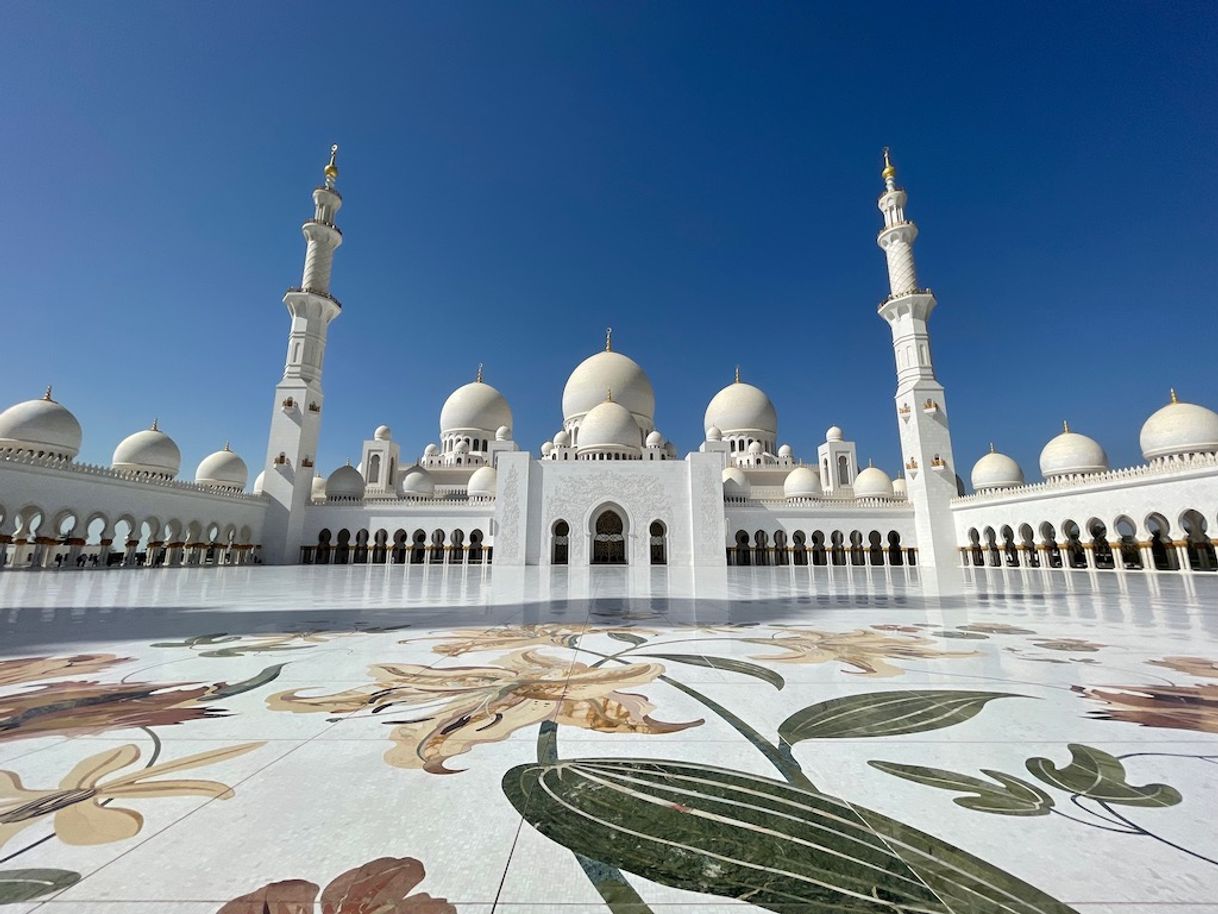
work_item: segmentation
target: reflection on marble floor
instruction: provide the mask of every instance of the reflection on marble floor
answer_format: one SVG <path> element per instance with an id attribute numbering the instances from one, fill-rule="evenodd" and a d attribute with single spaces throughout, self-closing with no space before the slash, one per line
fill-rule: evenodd
<path id="1" fill-rule="evenodd" d="M 0 574 L 0 905 L 3 911 L 438 914 L 442 912 L 930 912 L 1218 912 L 1218 577 L 974 569 L 960 595 L 925 594 L 915 569 L 568 570 L 349 566 Z"/>

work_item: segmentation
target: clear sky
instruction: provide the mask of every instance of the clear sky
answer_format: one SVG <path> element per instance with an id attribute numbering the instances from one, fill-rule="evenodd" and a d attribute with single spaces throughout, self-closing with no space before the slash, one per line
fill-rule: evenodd
<path id="1" fill-rule="evenodd" d="M 940 300 L 931 328 L 963 476 L 992 439 L 1037 478 L 1036 455 L 1065 419 L 1102 442 L 1116 465 L 1138 462 L 1138 427 L 1176 385 L 1182 398 L 1218 407 L 1215 379 L 1218 211 L 1218 4 L 1207 2 L 996 4 L 622 3 L 8 3 L 0 75 L 1 256 L 6 282 L 0 332 L 5 403 L 40 395 L 47 383 L 84 424 L 82 460 L 107 463 L 118 439 L 158 418 L 183 448 L 183 476 L 228 438 L 257 473 L 289 330 L 281 293 L 299 282 L 305 247 L 299 231 L 331 142 L 340 143 L 343 243 L 332 285 L 345 310 L 330 330 L 320 470 L 359 458 L 360 441 L 385 422 L 410 456 L 435 439 L 442 400 L 485 362 L 487 379 L 510 399 L 518 441 L 533 450 L 560 427 L 563 381 L 613 325 L 616 348 L 637 359 L 655 382 L 658 427 L 684 451 L 698 446 L 706 401 L 740 369 L 776 402 L 781 439 L 809 458 L 831 423 L 859 442 L 859 454 L 894 473 L 899 466 L 890 332 L 874 311 L 887 290 L 883 255 L 875 245 L 881 147 L 890 144 L 921 235 L 916 248 L 920 278 Z"/>

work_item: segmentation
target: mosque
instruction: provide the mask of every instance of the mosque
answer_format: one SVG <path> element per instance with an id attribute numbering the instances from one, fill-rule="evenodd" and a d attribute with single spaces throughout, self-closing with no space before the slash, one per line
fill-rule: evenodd
<path id="1" fill-rule="evenodd" d="M 291 318 L 284 370 L 271 404 L 268 445 L 251 487 L 247 463 L 226 445 L 199 462 L 192 482 L 181 479 L 180 449 L 157 421 L 118 442 L 109 467 L 78 463 L 83 427 L 50 391 L 0 412 L 0 570 L 273 564 L 805 566 L 885 565 L 1030 567 L 1192 572 L 1218 569 L 1210 526 L 1218 521 L 1218 412 L 1171 397 L 1140 429 L 1144 465 L 1112 469 L 1100 443 L 1067 427 L 1045 445 L 1039 459 L 1042 482 L 1028 482 L 1015 460 L 992 449 L 973 464 L 968 492 L 953 457 L 946 392 L 935 375 L 928 324 L 937 300 L 918 280 L 912 248 L 918 234 L 886 150 L 877 243 L 886 256 L 890 291 L 877 312 L 891 327 L 897 381 L 893 409 L 903 459 L 895 474 L 858 465 L 856 446 L 839 426 L 828 429 L 814 459 L 799 458 L 779 437 L 777 410 L 765 392 L 738 377 L 711 398 L 704 413 L 704 442 L 684 457 L 654 424 L 655 392 L 644 369 L 605 337 L 604 347 L 575 366 L 563 390 L 561 424 L 552 439 L 529 451 L 515 441 L 510 403 L 482 374 L 453 392 L 441 406 L 438 441 L 404 460 L 389 426 L 381 425 L 362 445 L 362 460 L 322 476 L 314 463 L 324 411 L 322 373 L 328 326 L 343 310 L 331 289 L 331 271 L 343 235 L 335 222 L 342 202 L 334 146 L 303 231 L 307 246 L 302 280 L 282 298 Z"/>

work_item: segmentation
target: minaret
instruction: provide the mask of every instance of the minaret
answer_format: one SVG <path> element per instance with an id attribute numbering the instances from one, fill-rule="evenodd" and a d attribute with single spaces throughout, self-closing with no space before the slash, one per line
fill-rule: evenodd
<path id="1" fill-rule="evenodd" d="M 276 389 L 271 420 L 263 490 L 269 501 L 262 537 L 264 562 L 277 564 L 298 562 L 304 510 L 310 497 L 323 403 L 321 376 L 328 326 L 341 312 L 341 303 L 329 293 L 334 250 L 340 245 L 343 237 L 334 220 L 343 200 L 334 186 L 339 173 L 336 161 L 338 148 L 335 144 L 324 171 L 324 185 L 313 190 L 314 215 L 301 226 L 307 245 L 302 285 L 288 289 L 283 300 L 292 318 L 283 376 Z"/>
<path id="2" fill-rule="evenodd" d="M 877 202 L 885 221 L 876 243 L 886 253 L 891 293 L 877 311 L 891 326 L 897 374 L 897 389 L 895 397 L 908 498 L 914 507 L 919 564 L 934 567 L 959 568 L 959 559 L 950 502 L 958 494 L 944 390 L 934 373 L 927 322 L 937 303 L 930 289 L 919 288 L 912 247 L 918 233 L 916 225 L 907 219 L 904 209 L 908 195 L 895 184 L 896 171 L 885 147 L 883 177 L 886 189 Z"/>

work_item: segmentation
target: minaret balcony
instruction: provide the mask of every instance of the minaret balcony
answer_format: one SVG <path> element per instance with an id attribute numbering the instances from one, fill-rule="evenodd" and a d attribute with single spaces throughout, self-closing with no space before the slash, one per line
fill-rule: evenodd
<path id="1" fill-rule="evenodd" d="M 304 225 L 318 225 L 332 230 L 338 234 L 341 237 L 343 233 L 341 229 L 333 222 L 322 219 L 318 219 L 314 218 L 307 221 Z"/>
<path id="2" fill-rule="evenodd" d="M 316 295 L 328 300 L 341 309 L 342 305 L 338 299 L 328 292 L 318 289 L 307 287 L 289 287 L 284 294 L 302 293 Z"/>

